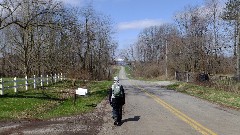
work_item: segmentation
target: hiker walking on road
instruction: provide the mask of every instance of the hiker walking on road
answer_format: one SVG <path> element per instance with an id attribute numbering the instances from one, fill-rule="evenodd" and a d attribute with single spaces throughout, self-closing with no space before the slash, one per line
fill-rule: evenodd
<path id="1" fill-rule="evenodd" d="M 109 90 L 109 100 L 110 104 L 112 107 L 113 108 L 112 113 L 113 116 L 112 117 L 114 120 L 114 125 L 120 125 L 122 118 L 122 107 L 125 103 L 125 94 L 123 86 L 119 84 L 119 80 L 118 77 L 114 77 L 114 82 L 112 86 Z"/>

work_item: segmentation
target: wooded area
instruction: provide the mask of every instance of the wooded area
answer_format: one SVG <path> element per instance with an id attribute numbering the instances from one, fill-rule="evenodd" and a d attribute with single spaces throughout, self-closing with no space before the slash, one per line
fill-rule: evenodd
<path id="1" fill-rule="evenodd" d="M 17 76 L 19 77 L 24 76 L 59 73 L 60 72 L 69 77 L 79 79 L 104 79 L 108 78 L 111 72 L 109 66 L 112 63 L 114 54 L 117 47 L 117 42 L 114 41 L 112 23 L 110 18 L 98 12 L 90 5 L 80 8 L 67 7 L 61 1 L 51 0 L 3 0 L 0 4 L 0 33 L 1 37 L 0 42 L 0 76 Z"/>
<path id="2" fill-rule="evenodd" d="M 149 78 L 161 76 L 165 78 L 169 78 L 173 77 L 176 71 L 183 72 L 205 73 L 214 75 L 219 74 L 227 74 L 240 76 L 239 63 L 240 58 L 239 57 L 239 44 L 240 4 L 240 0 L 230 0 L 223 6 L 219 0 L 206 0 L 204 6 L 186 6 L 183 11 L 179 12 L 174 16 L 175 20 L 175 24 L 163 24 L 159 26 L 154 26 L 146 28 L 140 33 L 137 41 L 129 49 L 125 51 L 123 55 L 125 59 L 132 62 L 135 73 L 135 75 Z"/>

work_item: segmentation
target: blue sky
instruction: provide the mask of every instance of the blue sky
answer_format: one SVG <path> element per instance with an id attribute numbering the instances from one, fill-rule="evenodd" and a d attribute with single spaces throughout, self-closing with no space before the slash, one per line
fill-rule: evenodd
<path id="1" fill-rule="evenodd" d="M 114 23 L 114 26 L 117 31 L 115 37 L 119 44 L 119 49 L 124 49 L 135 42 L 140 31 L 144 28 L 149 26 L 158 25 L 164 23 L 171 23 L 175 20 L 173 18 L 176 13 L 183 10 L 185 6 L 192 5 L 203 5 L 205 0 L 63 0 L 64 2 L 72 5 L 81 7 L 86 3 L 92 1 L 93 5 L 97 11 L 102 13 L 111 17 Z"/>

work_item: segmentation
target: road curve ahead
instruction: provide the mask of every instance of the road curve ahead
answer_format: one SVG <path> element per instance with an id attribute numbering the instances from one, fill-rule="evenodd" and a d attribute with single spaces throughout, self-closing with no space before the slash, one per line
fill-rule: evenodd
<path id="1" fill-rule="evenodd" d="M 124 67 L 121 67 L 120 74 L 119 72 L 120 83 L 124 86 L 126 94 L 126 103 L 124 106 L 123 122 L 121 126 L 114 126 L 111 117 L 111 109 L 110 105 L 106 108 L 108 113 L 104 118 L 105 122 L 99 134 L 112 135 L 172 135 L 240 135 L 240 112 L 235 110 L 231 110 L 208 102 L 204 100 L 173 91 L 174 90 L 168 90 L 161 86 L 165 85 L 170 83 L 168 82 L 150 82 L 134 80 L 127 79 Z"/>

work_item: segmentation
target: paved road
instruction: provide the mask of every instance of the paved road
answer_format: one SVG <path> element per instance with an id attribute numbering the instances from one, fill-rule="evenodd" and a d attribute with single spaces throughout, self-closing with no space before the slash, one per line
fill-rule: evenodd
<path id="1" fill-rule="evenodd" d="M 111 118 L 111 107 L 109 106 L 106 108 L 108 113 L 104 118 L 105 122 L 99 134 L 102 135 L 104 134 L 135 135 L 202 135 L 200 134 L 206 135 L 210 134 L 211 135 L 240 135 L 240 112 L 235 110 L 231 110 L 209 102 L 190 96 L 170 90 L 168 90 L 162 87 L 164 85 L 169 84 L 169 82 L 147 82 L 134 80 L 130 80 L 126 77 L 124 68 L 122 67 L 119 74 L 120 82 L 124 87 L 126 92 L 126 104 L 124 108 L 123 124 L 120 126 L 114 126 Z"/>

